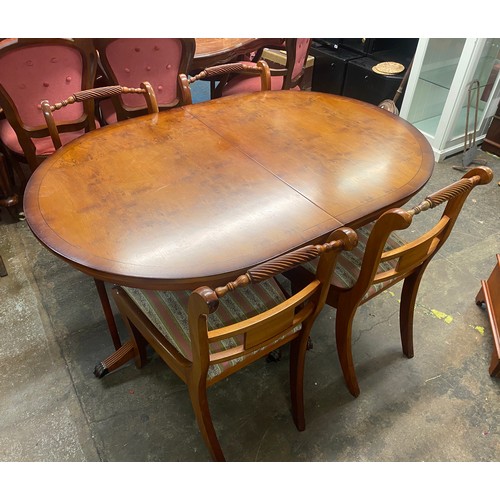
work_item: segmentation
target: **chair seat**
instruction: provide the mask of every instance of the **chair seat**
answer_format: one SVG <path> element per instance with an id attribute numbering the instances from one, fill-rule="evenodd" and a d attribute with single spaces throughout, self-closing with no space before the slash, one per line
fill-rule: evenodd
<path id="1" fill-rule="evenodd" d="M 0 120 L 0 139 L 4 145 L 12 151 L 21 155 L 24 155 L 23 149 L 19 143 L 17 136 L 14 130 L 6 119 Z M 36 155 L 41 156 L 47 156 L 52 154 L 56 151 L 51 137 L 50 135 L 46 137 L 34 138 L 32 140 L 36 148 Z M 84 134 L 85 130 L 82 129 L 78 131 L 61 133 L 60 135 L 61 141 L 64 145 Z M 96 121 L 96 129 L 101 125 Z"/>
<path id="2" fill-rule="evenodd" d="M 374 221 L 356 230 L 358 237 L 358 244 L 351 252 L 342 252 L 338 257 L 334 273 L 332 277 L 331 284 L 340 288 L 351 288 L 357 281 L 361 267 L 367 242 L 375 223 Z M 363 297 L 362 302 L 364 302 L 385 289 L 393 285 L 396 280 L 388 280 L 381 283 L 372 284 L 371 286 Z M 384 248 L 385 252 L 398 248 L 406 243 L 393 232 L 389 237 Z M 310 273 L 316 273 L 317 259 L 305 264 L 304 266 Z M 389 261 L 380 264 L 378 272 L 388 271 L 394 267 Z"/>
<path id="3" fill-rule="evenodd" d="M 230 80 L 225 86 L 222 92 L 223 96 L 233 95 L 243 93 L 257 92 L 261 90 L 261 85 L 260 78 L 258 77 L 242 75 L 238 75 Z M 281 90 L 283 83 L 283 76 L 275 76 L 271 78 L 271 90 Z"/>
<path id="4" fill-rule="evenodd" d="M 258 77 L 243 75 L 239 75 L 232 78 L 224 87 L 221 95 L 226 96 L 243 93 L 257 92 L 261 90 L 260 78 Z M 284 76 L 278 76 L 271 76 L 271 90 L 281 90 L 283 86 Z M 256 65 L 256 63 L 244 61 L 246 65 Z M 298 85 L 291 90 L 301 90 Z"/>
<path id="5" fill-rule="evenodd" d="M 188 323 L 188 303 L 191 291 L 159 291 L 122 287 L 134 302 L 167 340 L 188 360 L 192 360 L 192 355 Z M 208 316 L 208 328 L 213 330 L 239 322 L 266 311 L 286 300 L 285 296 L 274 279 L 270 279 L 247 287 L 238 289 L 220 299 L 218 310 Z M 210 344 L 210 353 L 212 354 L 236 347 L 244 342 L 241 337 L 234 337 Z M 244 356 L 222 363 L 211 365 L 207 376 L 208 380 L 220 374 L 225 370 L 244 360 Z M 300 329 L 300 325 L 293 330 Z M 282 340 L 280 336 L 276 341 Z"/>

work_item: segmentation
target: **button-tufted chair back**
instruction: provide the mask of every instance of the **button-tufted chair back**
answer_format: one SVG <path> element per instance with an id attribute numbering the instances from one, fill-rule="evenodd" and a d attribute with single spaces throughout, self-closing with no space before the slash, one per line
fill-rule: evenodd
<path id="1" fill-rule="evenodd" d="M 84 89 L 92 88 L 97 68 L 97 55 L 90 40 L 62 39 L 5 39 L 0 44 L 0 106 L 4 109 L 6 120 L 0 120 L 0 137 L 9 154 L 10 159 L 26 161 L 33 171 L 44 158 L 55 151 L 40 106 L 42 100 L 56 101 L 66 96 Z M 66 133 L 61 135 L 63 144 L 95 127 L 94 108 L 80 103 L 76 106 L 62 110 L 58 118 L 58 122 L 68 122 Z M 69 123 L 77 125 L 73 128 Z"/>
<path id="2" fill-rule="evenodd" d="M 293 62 L 293 67 L 288 66 L 290 77 L 290 88 L 298 84 L 298 81 L 303 74 L 306 61 L 311 43 L 311 38 L 297 38 L 295 39 L 288 39 L 287 44 L 287 55 Z"/>
<path id="3" fill-rule="evenodd" d="M 157 98 L 158 105 L 160 110 L 168 109 L 182 104 L 180 89 L 178 83 L 178 74 L 188 72 L 195 52 L 195 38 L 120 38 L 118 39 L 94 39 L 94 44 L 98 52 L 102 69 L 110 85 L 119 85 L 129 87 L 138 87 L 142 81 L 150 82 Z M 111 116 L 105 105 L 102 107 L 106 123 L 141 115 L 147 113 L 143 98 L 137 95 L 125 94 L 114 100 L 116 117 Z"/>

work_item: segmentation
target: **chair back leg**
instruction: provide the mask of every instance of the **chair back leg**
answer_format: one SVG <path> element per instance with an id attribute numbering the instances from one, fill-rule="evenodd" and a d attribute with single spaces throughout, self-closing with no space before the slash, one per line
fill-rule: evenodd
<path id="1" fill-rule="evenodd" d="M 298 430 L 301 431 L 305 430 L 305 416 L 304 409 L 303 386 L 304 373 L 305 357 L 307 349 L 307 338 L 300 336 L 291 342 L 290 347 L 290 388 L 292 411 L 293 420 Z"/>
<path id="2" fill-rule="evenodd" d="M 414 310 L 418 291 L 420 283 L 428 263 L 428 262 L 419 268 L 418 268 L 409 276 L 405 278 L 402 289 L 400 303 L 400 312 L 399 316 L 400 326 L 400 332 L 403 354 L 410 359 L 414 356 L 413 335 L 413 330 Z"/>
<path id="3" fill-rule="evenodd" d="M 352 324 L 358 305 L 343 304 L 339 303 L 336 314 L 336 322 L 335 329 L 337 350 L 340 363 L 343 373 L 344 379 L 350 393 L 355 397 L 359 396 L 360 390 L 355 371 L 352 353 L 352 343 L 351 339 L 352 333 Z M 339 299 L 343 302 L 342 298 Z"/>

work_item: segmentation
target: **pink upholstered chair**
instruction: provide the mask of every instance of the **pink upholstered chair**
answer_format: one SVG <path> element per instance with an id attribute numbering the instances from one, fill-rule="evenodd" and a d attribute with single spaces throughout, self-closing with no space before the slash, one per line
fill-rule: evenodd
<path id="1" fill-rule="evenodd" d="M 99 54 L 100 65 L 109 85 L 119 85 L 129 87 L 138 87 L 144 81 L 149 81 L 155 93 L 160 111 L 172 108 L 183 104 L 178 81 L 179 73 L 188 73 L 195 51 L 195 38 L 119 38 L 117 39 L 93 39 L 94 44 Z M 100 106 L 104 123 L 111 123 L 147 113 L 144 99 L 140 96 L 129 94 L 120 96 L 112 102 L 108 100 L 102 101 Z"/>
<path id="2" fill-rule="evenodd" d="M 278 90 L 299 89 L 311 43 L 311 38 L 287 38 L 285 44 L 285 48 L 287 55 L 286 67 L 282 69 L 271 69 L 271 90 Z M 259 78 L 249 77 L 244 74 L 228 78 L 227 82 L 221 81 L 214 90 L 213 94 L 214 98 L 246 92 L 254 92 L 260 90 Z"/>
<path id="3" fill-rule="evenodd" d="M 4 110 L 6 119 L 0 120 L 0 137 L 10 164 L 18 165 L 19 161 L 27 163 L 32 171 L 49 155 L 55 150 L 40 107 L 41 100 L 56 101 L 69 94 L 93 87 L 97 66 L 97 55 L 90 39 L 46 39 L 6 39 L 0 42 L 0 106 Z M 89 102 L 63 110 L 58 117 L 61 121 L 81 124 L 80 130 L 61 134 L 61 142 L 65 144 L 96 126 L 93 105 Z"/>

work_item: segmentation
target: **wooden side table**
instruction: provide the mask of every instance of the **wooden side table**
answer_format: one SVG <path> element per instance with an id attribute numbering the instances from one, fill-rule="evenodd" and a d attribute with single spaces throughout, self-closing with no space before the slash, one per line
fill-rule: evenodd
<path id="1" fill-rule="evenodd" d="M 500 375 L 500 254 L 497 254 L 497 263 L 488 280 L 481 280 L 481 288 L 476 297 L 476 302 L 479 306 L 485 303 L 488 313 L 492 329 L 494 344 L 489 372 L 492 377 Z"/>

